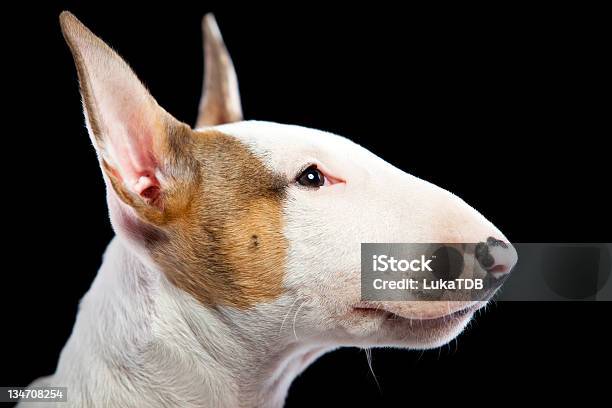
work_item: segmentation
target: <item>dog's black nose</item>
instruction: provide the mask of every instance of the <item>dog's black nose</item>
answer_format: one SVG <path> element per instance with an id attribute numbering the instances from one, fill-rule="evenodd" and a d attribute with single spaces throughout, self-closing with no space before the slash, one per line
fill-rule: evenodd
<path id="1" fill-rule="evenodd" d="M 489 237 L 486 242 L 481 242 L 476 245 L 475 252 L 475 256 L 481 267 L 491 274 L 494 278 L 499 278 L 509 273 L 515 265 L 518 259 L 515 249 L 509 244 L 493 237 Z"/>

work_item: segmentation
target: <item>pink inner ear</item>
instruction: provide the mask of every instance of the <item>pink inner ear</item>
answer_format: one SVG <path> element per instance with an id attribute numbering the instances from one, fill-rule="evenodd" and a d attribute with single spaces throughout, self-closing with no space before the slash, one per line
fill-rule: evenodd
<path id="1" fill-rule="evenodd" d="M 123 187 L 131 193 L 136 194 L 147 201 L 154 200 L 159 194 L 161 187 L 156 175 L 162 160 L 158 155 L 158 148 L 164 136 L 163 112 L 124 63 L 112 60 L 102 65 L 93 64 L 98 60 L 92 62 L 93 69 L 91 86 L 96 98 L 96 117 L 103 125 L 100 130 L 101 134 L 95 136 L 100 139 L 104 157 Z"/>
<path id="2" fill-rule="evenodd" d="M 155 134 L 154 127 L 154 120 L 147 116 L 143 109 L 138 109 L 134 112 L 129 112 L 129 108 L 115 113 L 119 119 L 116 123 L 125 123 L 125 126 L 116 126 L 109 132 L 108 139 L 110 145 L 107 151 L 116 167 L 115 175 L 119 177 L 123 185 L 133 193 L 148 201 L 154 201 L 160 194 L 160 184 L 155 175 L 158 165 L 158 161 L 154 153 Z"/>

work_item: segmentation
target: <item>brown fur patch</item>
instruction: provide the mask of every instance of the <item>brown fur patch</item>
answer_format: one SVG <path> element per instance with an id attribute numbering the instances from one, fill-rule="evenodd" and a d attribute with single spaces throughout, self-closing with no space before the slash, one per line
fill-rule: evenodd
<path id="1" fill-rule="evenodd" d="M 172 214 L 171 220 L 165 219 L 159 227 L 163 230 L 164 239 L 151 241 L 149 247 L 154 260 L 160 265 L 171 282 L 206 305 L 228 305 L 243 308 L 274 299 L 282 293 L 282 284 L 285 268 L 287 245 L 283 232 L 282 201 L 287 180 L 274 174 L 238 140 L 215 131 L 198 132 L 182 128 L 182 132 L 189 132 L 192 139 L 189 156 L 195 161 L 198 176 L 192 188 L 179 190 L 183 194 L 189 191 L 187 206 L 184 200 L 172 200 L 180 205 L 180 210 L 165 207 L 165 212 Z"/>

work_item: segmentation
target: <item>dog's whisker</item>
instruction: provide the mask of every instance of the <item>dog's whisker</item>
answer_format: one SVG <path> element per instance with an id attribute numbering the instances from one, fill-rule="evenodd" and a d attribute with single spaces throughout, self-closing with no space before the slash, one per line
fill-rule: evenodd
<path id="1" fill-rule="evenodd" d="M 295 340 L 299 340 L 297 335 L 296 328 L 296 321 L 298 314 L 302 307 L 306 304 L 308 300 L 307 299 L 303 301 L 297 309 L 294 315 L 293 320 L 293 332 L 295 339 Z"/>
<path id="2" fill-rule="evenodd" d="M 287 318 L 293 309 L 293 307 L 298 301 L 302 299 L 302 297 L 297 297 L 291 304 L 281 323 L 279 330 L 279 335 L 281 334 L 284 326 L 284 324 Z"/>
<path id="3" fill-rule="evenodd" d="M 370 348 L 365 348 L 364 351 L 365 351 L 367 363 L 370 371 L 380 393 L 381 392 L 382 394 L 382 390 L 379 382 L 374 371 L 373 366 L 372 349 Z"/>

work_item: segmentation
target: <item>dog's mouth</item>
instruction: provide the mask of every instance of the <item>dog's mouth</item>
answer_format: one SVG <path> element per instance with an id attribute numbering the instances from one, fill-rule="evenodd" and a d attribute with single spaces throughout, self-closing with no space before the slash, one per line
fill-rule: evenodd
<path id="1" fill-rule="evenodd" d="M 482 307 L 482 302 L 471 303 L 456 310 L 437 315 L 408 315 L 404 313 L 380 306 L 380 305 L 373 306 L 366 304 L 360 304 L 353 307 L 353 312 L 360 317 L 382 320 L 386 324 L 401 326 L 408 325 L 415 331 L 420 331 L 437 330 L 446 328 L 450 328 L 463 323 L 471 317 L 475 311 Z"/>

